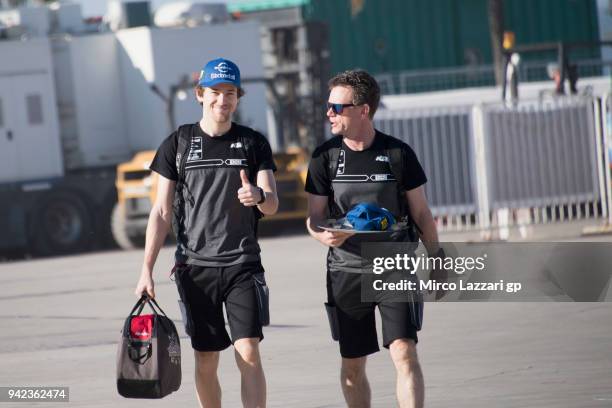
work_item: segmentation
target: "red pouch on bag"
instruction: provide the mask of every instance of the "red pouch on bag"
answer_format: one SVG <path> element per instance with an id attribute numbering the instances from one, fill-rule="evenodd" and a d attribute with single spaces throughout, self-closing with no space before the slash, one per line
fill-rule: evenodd
<path id="1" fill-rule="evenodd" d="M 154 318 L 154 314 L 150 314 L 146 315 L 142 315 L 138 316 L 132 318 L 130 322 L 130 337 L 135 340 L 148 340 L 151 338 L 153 326 Z"/>

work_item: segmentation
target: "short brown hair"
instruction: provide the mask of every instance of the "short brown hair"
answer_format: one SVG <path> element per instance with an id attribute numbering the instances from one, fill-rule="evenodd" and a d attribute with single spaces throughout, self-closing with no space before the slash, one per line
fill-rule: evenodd
<path id="1" fill-rule="evenodd" d="M 204 91 L 204 87 L 200 86 L 201 85 L 196 85 L 195 90 L 198 95 L 202 95 Z M 238 98 L 240 98 L 245 95 L 245 92 L 243 88 L 238 87 L 237 90 L 237 94 Z"/>
<path id="2" fill-rule="evenodd" d="M 359 105 L 368 104 L 370 109 L 369 114 L 370 119 L 372 119 L 379 105 L 380 99 L 380 89 L 378 83 L 370 74 L 363 70 L 348 70 L 338 74 L 329 80 L 328 85 L 330 90 L 334 87 L 339 86 L 350 87 L 353 92 L 353 97 L 352 104 Z"/>

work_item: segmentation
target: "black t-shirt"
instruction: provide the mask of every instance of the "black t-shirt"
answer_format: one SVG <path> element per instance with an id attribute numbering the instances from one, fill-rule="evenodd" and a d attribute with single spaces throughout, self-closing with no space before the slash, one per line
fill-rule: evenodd
<path id="1" fill-rule="evenodd" d="M 372 203 L 387 209 L 398 218 L 402 216 L 400 198 L 404 200 L 404 192 L 418 187 L 426 183 L 427 179 L 414 151 L 406 143 L 377 131 L 371 146 L 362 151 L 353 151 L 337 136 L 326 142 L 316 149 L 310 162 L 305 189 L 308 193 L 323 196 L 333 196 L 334 208 L 330 209 L 330 217 L 342 217 L 356 205 L 363 202 Z M 383 234 L 356 235 L 350 238 L 339 248 L 330 248 L 328 256 L 328 266 L 332 271 L 361 272 L 361 242 L 402 241 L 406 239 L 406 233 L 390 232 Z M 388 149 L 401 149 L 402 162 L 400 167 L 402 172 L 401 179 L 403 185 L 399 186 L 389 164 Z M 330 178 L 329 164 L 330 160 L 330 150 L 340 148 L 338 158 L 336 174 Z"/>
<path id="2" fill-rule="evenodd" d="M 220 136 L 212 137 L 203 132 L 198 122 L 186 128 L 191 135 L 191 142 L 185 165 L 185 178 L 182 193 L 184 197 L 184 217 L 180 228 L 184 239 L 179 239 L 177 255 L 188 263 L 206 266 L 223 266 L 258 260 L 260 250 L 254 232 L 256 219 L 253 208 L 242 206 L 237 197 L 237 191 L 242 185 L 239 173 L 243 169 L 249 173 L 246 149 L 241 141 L 245 138 L 251 138 L 250 145 L 254 150 L 255 163 L 253 167 L 258 170 L 276 170 L 269 143 L 263 135 L 249 128 L 234 123 L 228 132 Z M 178 172 L 176 166 L 176 159 L 179 135 L 175 132 L 163 141 L 152 162 L 150 168 L 165 178 L 178 181 Z"/>

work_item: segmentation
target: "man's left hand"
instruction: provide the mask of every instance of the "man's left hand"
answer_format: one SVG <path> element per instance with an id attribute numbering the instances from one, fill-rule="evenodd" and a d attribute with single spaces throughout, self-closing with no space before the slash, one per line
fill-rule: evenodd
<path id="1" fill-rule="evenodd" d="M 248 207 L 252 206 L 256 206 L 261 199 L 261 194 L 259 188 L 251 184 L 248 179 L 244 169 L 240 171 L 240 175 L 242 183 L 242 187 L 238 191 L 238 199 L 243 205 Z"/>

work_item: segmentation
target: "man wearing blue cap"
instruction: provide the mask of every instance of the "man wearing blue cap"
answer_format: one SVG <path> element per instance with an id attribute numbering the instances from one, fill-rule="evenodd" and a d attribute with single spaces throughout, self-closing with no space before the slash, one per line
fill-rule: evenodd
<path id="1" fill-rule="evenodd" d="M 144 263 L 135 292 L 137 296 L 144 294 L 155 297 L 152 273 L 156 258 L 170 228 L 174 227 L 177 238 L 175 276 L 186 333 L 190 335 L 196 361 L 195 382 L 200 406 L 221 407 L 221 390 L 217 375 L 220 351 L 233 344 L 242 380 L 242 400 L 245 407 L 266 407 L 266 385 L 259 352 L 259 343 L 263 338 L 262 326 L 268 324 L 267 291 L 256 233 L 257 220 L 263 214 L 274 214 L 279 206 L 273 173 L 276 169 L 269 144 L 265 137 L 254 130 L 232 122 L 232 117 L 244 92 L 241 86 L 239 69 L 232 61 L 220 58 L 208 62 L 202 71 L 195 92 L 203 112 L 200 122 L 181 126 L 162 143 L 150 167 L 159 177 L 157 196 L 148 221 Z M 223 312 L 224 303 L 232 337 L 227 334 Z"/>
<path id="2" fill-rule="evenodd" d="M 342 359 L 341 385 L 348 407 L 369 407 L 371 396 L 365 369 L 367 356 L 379 350 L 375 320 L 375 307 L 381 314 L 384 347 L 389 349 L 397 374 L 397 399 L 400 407 L 422 407 L 424 402 L 424 382 L 416 351 L 417 333 L 421 325 L 420 303 L 383 301 L 377 302 L 361 302 L 362 267 L 361 244 L 370 241 L 401 242 L 419 240 L 412 228 L 390 229 L 389 225 L 397 219 L 409 226 L 415 224 L 430 255 L 440 256 L 436 227 L 424 193 L 425 174 L 413 150 L 406 144 L 375 129 L 372 120 L 379 104 L 380 94 L 379 87 L 374 78 L 365 71 L 346 71 L 329 80 L 330 93 L 327 108 L 327 114 L 334 137 L 317 148 L 310 162 L 306 185 L 309 204 L 308 230 L 313 237 L 329 248 L 327 259 L 327 279 L 328 301 L 326 306 L 332 329 L 332 337 L 339 342 Z M 380 234 L 356 234 L 322 228 L 327 218 L 342 218 L 352 220 L 355 228 L 390 230 Z"/>

